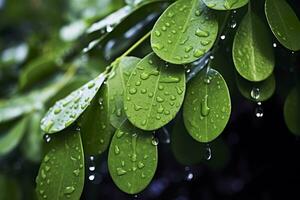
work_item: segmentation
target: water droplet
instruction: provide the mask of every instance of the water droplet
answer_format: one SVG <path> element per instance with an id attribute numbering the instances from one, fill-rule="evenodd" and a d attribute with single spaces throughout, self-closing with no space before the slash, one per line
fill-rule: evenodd
<path id="1" fill-rule="evenodd" d="M 260 97 L 260 89 L 255 87 L 253 88 L 252 89 L 250 93 L 251 98 L 254 100 L 258 100 Z"/>
<path id="2" fill-rule="evenodd" d="M 61 110 L 60 108 L 56 108 L 55 110 L 54 108 L 54 114 L 58 114 L 62 111 Z"/>
<path id="3" fill-rule="evenodd" d="M 91 82 L 89 83 L 88 84 L 88 89 L 90 89 L 94 87 L 95 86 L 95 82 Z"/>
<path id="4" fill-rule="evenodd" d="M 80 172 L 80 169 L 77 169 L 73 171 L 73 173 L 75 176 L 79 176 Z"/>
<path id="5" fill-rule="evenodd" d="M 264 114 L 263 108 L 260 101 L 259 103 L 258 101 L 257 107 L 255 109 L 255 116 L 258 118 L 262 118 Z"/>
<path id="6" fill-rule="evenodd" d="M 164 102 L 164 99 L 158 96 L 156 97 L 156 101 L 160 103 Z"/>
<path id="7" fill-rule="evenodd" d="M 95 171 L 95 168 L 97 167 L 93 166 L 89 166 L 89 171 Z"/>
<path id="8" fill-rule="evenodd" d="M 223 40 L 227 37 L 225 35 L 221 35 L 220 38 L 222 40 Z"/>
<path id="9" fill-rule="evenodd" d="M 117 168 L 117 175 L 120 176 L 124 175 L 128 172 L 122 168 Z"/>
<path id="10" fill-rule="evenodd" d="M 141 110 L 143 107 L 139 105 L 135 104 L 134 105 L 134 110 L 137 111 Z"/>
<path id="11" fill-rule="evenodd" d="M 141 169 L 145 166 L 143 162 L 139 161 L 138 164 L 138 168 Z"/>
<path id="12" fill-rule="evenodd" d="M 201 57 L 202 55 L 203 57 L 204 51 L 200 49 L 196 49 L 198 50 L 195 50 L 193 56 L 197 58 Z"/>
<path id="13" fill-rule="evenodd" d="M 117 156 L 120 152 L 120 150 L 118 146 L 116 144 L 114 150 L 114 151 Z"/>
<path id="14" fill-rule="evenodd" d="M 116 133 L 117 135 L 116 134 L 117 138 L 121 138 L 124 134 L 124 132 L 123 131 L 119 131 Z"/>
<path id="15" fill-rule="evenodd" d="M 234 20 L 232 20 L 230 26 L 233 30 L 237 25 L 236 21 Z"/>
<path id="16" fill-rule="evenodd" d="M 91 181 L 95 180 L 95 175 L 93 174 L 91 175 L 87 178 Z"/>
<path id="17" fill-rule="evenodd" d="M 277 46 L 277 44 L 275 43 L 273 43 L 273 47 L 276 48 Z"/>
<path id="18" fill-rule="evenodd" d="M 74 186 L 67 186 L 66 188 L 65 186 L 64 193 L 65 194 L 70 194 L 74 192 L 75 190 Z"/>
<path id="19" fill-rule="evenodd" d="M 209 33 L 208 32 L 203 30 L 199 28 L 195 31 L 195 35 L 197 35 L 199 37 L 208 37 L 209 35 Z"/>
<path id="20" fill-rule="evenodd" d="M 201 16 L 202 12 L 200 10 L 196 10 L 195 13 L 196 16 Z"/>
<path id="21" fill-rule="evenodd" d="M 131 93 L 132 95 L 137 93 L 137 89 L 135 88 L 131 88 L 129 91 L 130 95 Z"/>
<path id="22" fill-rule="evenodd" d="M 45 125 L 45 131 L 48 132 L 50 131 L 54 124 L 54 121 L 50 120 L 48 120 Z M 47 142 L 47 141 L 46 140 L 46 142 Z"/>
<path id="23" fill-rule="evenodd" d="M 45 134 L 44 136 L 44 140 L 47 144 L 48 143 L 51 141 L 51 138 L 49 134 Z M 45 156 L 45 158 L 46 158 L 46 157 Z"/>
<path id="24" fill-rule="evenodd" d="M 189 172 L 186 177 L 185 179 L 188 181 L 191 181 L 192 180 L 194 176 L 192 172 Z"/>
<path id="25" fill-rule="evenodd" d="M 158 50 L 162 50 L 164 47 L 164 45 L 158 43 L 154 43 L 153 45 L 152 43 L 152 48 L 154 48 Z"/>
<path id="26" fill-rule="evenodd" d="M 206 160 L 210 160 L 212 156 L 212 152 L 209 144 L 207 144 L 205 150 L 206 150 L 205 154 L 205 158 Z"/>
<path id="27" fill-rule="evenodd" d="M 202 99 L 201 104 L 201 112 L 202 116 L 206 117 L 209 113 L 210 112 L 210 108 L 208 106 L 208 95 L 205 95 L 204 99 Z"/>
<path id="28" fill-rule="evenodd" d="M 159 143 L 158 139 L 154 137 L 153 137 L 151 141 L 152 145 L 157 146 Z"/>
<path id="29" fill-rule="evenodd" d="M 156 29 L 155 34 L 158 38 L 159 37 L 161 36 L 161 32 L 157 30 Z"/>

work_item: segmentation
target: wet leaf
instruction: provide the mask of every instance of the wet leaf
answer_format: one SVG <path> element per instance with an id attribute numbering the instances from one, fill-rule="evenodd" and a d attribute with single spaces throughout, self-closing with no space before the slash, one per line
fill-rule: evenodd
<path id="1" fill-rule="evenodd" d="M 276 84 L 274 75 L 273 74 L 266 79 L 266 80 L 259 82 L 251 82 L 246 80 L 239 76 L 237 76 L 237 80 L 236 78 L 238 88 L 241 94 L 246 98 L 253 101 L 260 102 L 268 100 L 274 93 L 275 92 Z"/>
<path id="2" fill-rule="evenodd" d="M 133 123 L 135 126 L 144 130 L 155 130 L 166 124 L 175 117 L 176 114 L 179 110 L 183 101 L 185 90 L 185 75 L 183 67 L 172 65 L 166 66 L 165 62 L 157 57 L 153 52 L 140 61 L 132 72 L 127 84 L 125 98 L 124 108 L 129 121 Z"/>
<path id="3" fill-rule="evenodd" d="M 300 22 L 296 14 L 290 6 L 285 0 L 266 0 L 265 3 L 265 15 L 266 13 L 267 20 L 272 31 L 275 36 L 282 45 L 291 50 L 296 51 L 300 50 Z"/>
<path id="4" fill-rule="evenodd" d="M 97 77 L 84 85 L 80 88 L 74 91 L 66 97 L 56 102 L 54 106 L 50 108 L 46 115 L 44 117 L 41 122 L 41 129 L 47 133 L 54 133 L 62 130 L 69 126 L 80 116 L 90 103 L 94 97 L 104 81 L 107 76 L 103 73 Z"/>
<path id="5" fill-rule="evenodd" d="M 156 23 L 152 31 L 151 38 L 151 44 L 152 48 L 157 55 L 164 60 L 176 64 L 191 63 L 204 55 L 213 45 L 218 33 L 218 24 L 211 12 L 202 1 L 196 0 L 179 0 L 170 6 L 161 16 Z"/>
<path id="6" fill-rule="evenodd" d="M 109 104 L 109 109 L 110 121 L 112 125 L 116 128 L 119 128 L 123 122 L 127 119 L 124 109 L 124 92 L 126 89 L 126 85 L 128 81 L 130 75 L 132 71 L 133 71 L 137 64 L 141 59 L 133 57 L 125 57 L 118 61 L 115 65 L 114 71 L 112 73 L 111 77 L 108 78 L 107 83 L 108 92 Z"/>
<path id="7" fill-rule="evenodd" d="M 40 123 L 43 113 L 41 112 L 35 112 L 30 115 L 30 119 L 28 125 L 28 130 L 23 141 L 22 146 L 22 151 L 27 159 L 28 159 L 33 162 L 37 162 L 41 161 L 42 157 L 42 145 L 43 141 L 42 136 L 42 132 L 40 128 Z"/>
<path id="8" fill-rule="evenodd" d="M 300 122 L 299 124 L 300 119 L 300 115 L 299 110 L 300 110 L 299 106 L 300 98 L 300 90 L 299 88 L 296 88 L 292 89 L 285 101 L 284 106 L 284 116 L 285 122 L 288 128 L 292 133 L 296 135 L 300 135 Z"/>
<path id="9" fill-rule="evenodd" d="M 48 153 L 45 156 L 40 167 L 38 175 L 36 179 L 37 184 L 36 191 L 38 199 L 49 199 L 53 200 L 72 199 L 79 199 L 81 195 L 83 189 L 84 181 L 84 157 L 80 134 L 78 131 L 65 130 L 64 134 L 59 134 L 52 138 L 50 144 L 51 146 Z"/>
<path id="10" fill-rule="evenodd" d="M 239 8 L 247 4 L 249 0 L 202 0 L 206 5 L 208 7 L 212 9 L 219 10 L 230 10 Z"/>
<path id="11" fill-rule="evenodd" d="M 26 118 L 21 119 L 16 125 L 9 130 L 9 132 L 3 135 L 1 135 L 0 140 L 0 156 L 6 155 L 7 154 L 11 152 L 20 142 L 26 131 L 27 124 L 28 120 L 28 117 L 24 117 Z"/>
<path id="12" fill-rule="evenodd" d="M 130 194 L 135 194 L 140 192 L 149 184 L 153 177 L 156 170 L 157 164 L 157 142 L 152 136 L 151 132 L 145 132 L 132 126 L 127 120 L 116 132 L 114 135 L 110 146 L 108 158 L 108 165 L 110 174 L 115 184 L 123 191 Z"/>
<path id="13" fill-rule="evenodd" d="M 106 85 L 102 87 L 99 92 L 93 100 L 90 105 L 83 114 L 81 119 L 81 123 L 80 123 L 82 139 L 84 148 L 84 153 L 87 155 L 95 155 L 103 153 L 107 149 L 110 142 L 112 136 L 115 131 L 114 127 L 110 124 L 108 108 L 109 104 L 107 94 L 108 93 Z"/>
<path id="14" fill-rule="evenodd" d="M 172 151 L 177 161 L 184 165 L 191 165 L 196 164 L 204 160 L 205 150 L 205 145 L 196 141 L 190 136 L 185 127 L 183 123 L 182 117 L 181 116 L 176 119 L 175 125 L 174 125 L 171 137 L 171 145 Z"/>
<path id="15" fill-rule="evenodd" d="M 250 9 L 243 19 L 236 33 L 234 40 L 233 47 L 232 51 L 233 55 L 234 64 L 239 74 L 246 79 L 250 81 L 260 81 L 264 80 L 269 77 L 272 73 L 274 68 L 274 55 L 271 41 L 266 27 L 258 16 L 256 16 Z"/>
<path id="16" fill-rule="evenodd" d="M 209 142 L 213 140 L 221 134 L 225 127 L 229 119 L 231 111 L 231 104 L 229 92 L 226 83 L 223 78 L 216 70 L 212 69 L 203 69 L 189 84 L 187 90 L 187 94 L 184 103 L 183 112 L 184 122 L 187 129 L 191 136 L 196 140 L 200 142 Z"/>

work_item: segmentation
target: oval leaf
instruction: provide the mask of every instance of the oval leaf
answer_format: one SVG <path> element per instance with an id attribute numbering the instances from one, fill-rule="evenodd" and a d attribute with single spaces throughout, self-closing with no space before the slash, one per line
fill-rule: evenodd
<path id="1" fill-rule="evenodd" d="M 219 10 L 230 10 L 239 8 L 247 4 L 249 0 L 202 0 L 206 5 L 208 7 L 212 9 Z"/>
<path id="2" fill-rule="evenodd" d="M 190 63 L 202 57 L 212 46 L 216 39 L 218 31 L 218 24 L 211 12 L 201 0 L 179 0 L 170 6 L 161 16 L 154 26 L 151 36 L 151 44 L 152 48 L 157 55 L 164 60 L 176 64 Z"/>
<path id="3" fill-rule="evenodd" d="M 155 173 L 157 165 L 157 144 L 150 132 L 145 132 L 132 126 L 127 120 L 116 132 L 113 138 L 109 149 L 108 162 L 109 171 L 112 178 L 115 184 L 123 191 L 130 194 L 134 194 L 138 193 L 144 189 L 148 185 L 152 179 Z"/>
<path id="4" fill-rule="evenodd" d="M 135 126 L 144 130 L 155 130 L 166 124 L 175 117 L 176 114 L 179 110 L 183 101 L 185 90 L 185 74 L 184 69 L 180 66 L 174 66 L 172 65 L 166 66 L 165 62 L 160 59 L 153 53 L 151 53 L 139 62 L 133 71 L 128 81 L 124 101 L 124 107 L 128 118 Z"/>
<path id="5" fill-rule="evenodd" d="M 289 94 L 284 104 L 284 116 L 285 122 L 288 128 L 292 133 L 296 135 L 300 135 L 300 122 L 299 124 L 300 118 L 300 114 L 299 110 L 300 110 L 299 104 L 300 100 L 300 89 L 298 88 L 294 88 Z"/>
<path id="6" fill-rule="evenodd" d="M 198 141 L 203 142 L 209 142 L 213 140 L 218 136 L 219 136 L 224 129 L 229 119 L 231 111 L 231 104 L 229 92 L 225 81 L 221 75 L 215 70 L 211 69 L 204 69 L 193 79 L 191 81 L 188 86 L 186 98 L 184 102 L 183 112 L 184 122 L 187 129 L 191 136 Z"/>
<path id="7" fill-rule="evenodd" d="M 90 103 L 94 97 L 104 81 L 107 76 L 103 73 L 97 77 L 84 85 L 80 88 L 74 91 L 66 97 L 55 103 L 54 107 L 51 107 L 41 122 L 41 129 L 48 133 L 54 133 L 62 130 L 69 126 L 80 116 Z"/>
<path id="8" fill-rule="evenodd" d="M 102 87 L 99 92 L 93 100 L 91 104 L 83 114 L 81 119 L 82 119 L 80 124 L 83 143 L 84 148 L 84 152 L 87 156 L 100 154 L 106 150 L 110 142 L 112 136 L 115 130 L 110 123 L 108 110 L 109 110 L 108 106 L 107 87 Z"/>
<path id="9" fill-rule="evenodd" d="M 250 81 L 260 81 L 264 80 L 270 76 L 273 71 L 274 67 L 274 55 L 271 41 L 267 31 L 266 27 L 260 19 L 253 13 L 252 13 L 250 9 L 243 19 L 236 33 L 234 40 L 233 47 L 232 51 L 233 55 L 234 64 L 239 74 L 246 79 Z"/>
<path id="10" fill-rule="evenodd" d="M 45 156 L 40 167 L 38 175 L 36 179 L 37 184 L 36 191 L 38 199 L 49 199 L 53 200 L 72 199 L 80 199 L 81 194 L 83 189 L 84 181 L 84 158 L 80 134 L 78 131 L 69 131 L 62 134 L 58 135 L 52 139 L 50 144 L 51 146 L 48 153 Z"/>
<path id="11" fill-rule="evenodd" d="M 124 92 L 126 89 L 126 85 L 130 75 L 133 70 L 141 59 L 133 57 L 125 57 L 118 61 L 114 67 L 114 71 L 112 72 L 112 76 L 108 78 L 107 83 L 108 92 L 109 104 L 109 109 L 110 121 L 112 125 L 116 128 L 119 128 L 123 122 L 127 119 L 124 109 L 124 105 L 123 101 L 124 97 Z"/>
<path id="12" fill-rule="evenodd" d="M 239 76 L 237 76 L 237 85 L 240 92 L 244 97 L 248 99 L 256 102 L 260 102 L 268 100 L 274 93 L 276 87 L 275 78 L 273 74 L 265 80 L 260 82 L 251 82 L 246 80 Z"/>
<path id="13" fill-rule="evenodd" d="M 285 0 L 266 0 L 265 3 L 265 12 L 267 19 L 267 20 L 272 31 L 275 36 L 282 45 L 291 50 L 297 51 L 300 50 L 300 22 L 296 14 Z"/>
<path id="14" fill-rule="evenodd" d="M 3 135 L 1 135 L 0 140 L 0 156 L 6 155 L 7 154 L 13 150 L 20 142 L 23 136 L 26 131 L 27 124 L 28 120 L 28 117 L 25 117 L 20 121 L 7 133 Z"/>

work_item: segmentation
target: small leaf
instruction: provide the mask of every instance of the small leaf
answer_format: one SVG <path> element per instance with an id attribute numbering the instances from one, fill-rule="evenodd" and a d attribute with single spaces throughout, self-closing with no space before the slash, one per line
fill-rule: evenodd
<path id="1" fill-rule="evenodd" d="M 109 117 L 108 109 L 109 103 L 108 105 L 107 89 L 106 85 L 101 88 L 99 92 L 93 100 L 90 105 L 83 114 L 81 120 L 80 126 L 84 149 L 84 153 L 87 155 L 95 155 L 103 153 L 107 149 L 110 142 L 112 136 L 115 131 L 114 127 L 110 124 Z"/>
<path id="2" fill-rule="evenodd" d="M 296 51 L 300 50 L 300 22 L 296 14 L 285 0 L 266 0 L 265 3 L 265 13 L 270 27 L 273 33 L 282 45 L 291 50 Z"/>
<path id="3" fill-rule="evenodd" d="M 125 111 L 130 122 L 132 122 L 135 126 L 144 130 L 155 130 L 166 124 L 175 117 L 181 106 L 183 101 L 185 90 L 185 75 L 183 67 L 172 65 L 166 66 L 165 62 L 160 59 L 153 53 L 151 53 L 140 61 L 132 72 L 127 84 L 124 107 Z"/>
<path id="4" fill-rule="evenodd" d="M 231 111 L 231 104 L 229 92 L 226 83 L 223 78 L 216 70 L 210 69 L 204 69 L 193 79 L 191 81 L 188 86 L 186 98 L 184 102 L 183 112 L 184 122 L 187 129 L 191 136 L 196 140 L 200 142 L 209 142 L 213 140 L 218 136 L 219 136 L 224 129 L 229 119 Z"/>
<path id="5" fill-rule="evenodd" d="M 13 149 L 17 147 L 17 146 L 20 142 L 23 136 L 26 131 L 27 124 L 28 120 L 28 117 L 24 117 L 26 118 L 21 119 L 15 126 L 10 129 L 8 133 L 5 134 L 0 137 L 0 156 L 6 155 L 6 154 L 10 153 Z"/>
<path id="6" fill-rule="evenodd" d="M 124 109 L 124 105 L 123 101 L 124 97 L 124 92 L 126 89 L 126 85 L 128 81 L 130 75 L 132 71 L 133 71 L 137 64 L 141 59 L 133 57 L 125 57 L 118 61 L 114 67 L 115 70 L 112 73 L 111 77 L 108 78 L 107 83 L 108 92 L 109 104 L 109 109 L 110 121 L 112 125 L 116 128 L 119 128 L 123 122 L 127 119 Z"/>
<path id="7" fill-rule="evenodd" d="M 240 92 L 244 97 L 248 99 L 256 102 L 260 102 L 268 100 L 274 93 L 275 92 L 276 84 L 274 75 L 273 74 L 265 80 L 260 82 L 251 82 L 246 80 L 239 76 L 237 76 L 237 85 Z"/>
<path id="8" fill-rule="evenodd" d="M 132 126 L 127 120 L 116 132 L 113 137 L 109 150 L 108 161 L 108 165 L 110 174 L 115 184 L 123 191 L 130 194 L 135 194 L 141 191 L 149 184 L 153 177 L 155 173 L 157 165 L 157 143 L 150 132 L 145 132 Z"/>
<path id="9" fill-rule="evenodd" d="M 185 127 L 181 116 L 179 116 L 176 120 L 175 125 L 174 125 L 171 137 L 171 145 L 172 151 L 177 161 L 184 165 L 191 165 L 196 164 L 204 160 L 205 150 L 205 145 L 196 141 L 190 136 Z"/>
<path id="10" fill-rule="evenodd" d="M 178 64 L 190 63 L 202 57 L 213 45 L 218 33 L 218 24 L 211 12 L 201 0 L 179 0 L 173 4 L 163 13 L 154 26 L 151 36 L 151 45 L 154 52 L 162 59 L 171 63 Z"/>
<path id="11" fill-rule="evenodd" d="M 30 115 L 30 120 L 28 124 L 28 130 L 23 141 L 22 146 L 22 153 L 24 153 L 25 157 L 31 161 L 34 162 L 40 162 L 42 158 L 42 145 L 43 141 L 42 136 L 42 132 L 40 128 L 40 123 L 42 116 L 42 112 L 35 112 Z"/>
<path id="12" fill-rule="evenodd" d="M 45 156 L 40 167 L 38 175 L 36 179 L 37 186 L 36 191 L 38 199 L 49 199 L 53 200 L 72 199 L 79 199 L 81 195 L 83 189 L 84 183 L 84 157 L 80 134 L 78 131 L 71 131 L 69 130 L 64 132 L 64 134 L 60 134 L 52 138 L 49 151 Z"/>
<path id="13" fill-rule="evenodd" d="M 41 129 L 47 133 L 54 133 L 62 130 L 69 126 L 80 116 L 90 103 L 94 97 L 104 81 L 107 75 L 103 73 L 97 77 L 84 85 L 80 88 L 74 91 L 66 97 L 55 103 L 55 105 L 49 109 L 49 110 L 42 120 L 41 123 Z"/>
<path id="14" fill-rule="evenodd" d="M 274 55 L 271 41 L 266 27 L 261 21 L 250 9 L 243 19 L 236 33 L 234 40 L 233 47 L 232 51 L 233 55 L 234 64 L 239 74 L 246 79 L 250 81 L 260 81 L 264 80 L 269 77 L 272 73 L 274 68 Z"/>
<path id="15" fill-rule="evenodd" d="M 299 88 L 296 88 L 292 89 L 285 101 L 284 106 L 284 116 L 285 122 L 289 130 L 294 134 L 300 136 L 300 114 L 299 110 L 300 110 L 299 104 L 300 100 L 300 90 Z"/>
<path id="16" fill-rule="evenodd" d="M 202 0 L 206 5 L 208 7 L 212 9 L 219 10 L 230 10 L 239 8 L 247 4 L 249 0 Z"/>

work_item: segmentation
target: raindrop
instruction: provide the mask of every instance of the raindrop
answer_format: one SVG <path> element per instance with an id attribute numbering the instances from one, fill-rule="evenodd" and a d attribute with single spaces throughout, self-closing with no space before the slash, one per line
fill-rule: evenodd
<path id="1" fill-rule="evenodd" d="M 91 181 L 95 180 L 95 175 L 93 174 L 91 175 L 89 175 L 88 179 Z"/>
<path id="2" fill-rule="evenodd" d="M 236 21 L 234 20 L 232 20 L 230 26 L 233 30 L 237 25 Z"/>
<path id="3" fill-rule="evenodd" d="M 206 160 L 210 160 L 212 156 L 212 154 L 211 149 L 209 144 L 207 144 L 205 150 L 206 150 L 205 154 L 205 158 Z"/>
<path id="4" fill-rule="evenodd" d="M 72 186 L 67 186 L 66 188 L 65 186 L 64 193 L 65 194 L 70 194 L 75 191 L 75 188 Z"/>
<path id="5" fill-rule="evenodd" d="M 49 134 L 45 134 L 44 136 L 44 140 L 47 144 L 48 143 L 51 141 L 51 138 Z"/>
<path id="6" fill-rule="evenodd" d="M 252 89 L 250 93 L 251 98 L 255 100 L 258 100 L 260 97 L 260 89 L 255 87 L 253 88 Z"/>
<path id="7" fill-rule="evenodd" d="M 274 41 L 273 46 L 275 49 L 277 46 L 277 45 Z"/>
<path id="8" fill-rule="evenodd" d="M 192 180 L 194 176 L 192 172 L 189 172 L 186 177 L 187 182 L 188 181 L 191 181 Z"/>
<path id="9" fill-rule="evenodd" d="M 108 33 L 112 31 L 113 30 L 113 26 L 109 24 L 109 25 L 106 26 L 106 32 Z"/>
<path id="10" fill-rule="evenodd" d="M 157 146 L 159 143 L 158 139 L 154 137 L 153 136 L 151 143 L 153 144 L 151 145 Z"/>
<path id="11" fill-rule="evenodd" d="M 223 40 L 227 37 L 224 35 L 222 35 L 220 36 L 221 40 Z"/>
<path id="12" fill-rule="evenodd" d="M 89 171 L 95 171 L 95 166 L 90 166 L 89 169 Z"/>
<path id="13" fill-rule="evenodd" d="M 258 118 L 262 118 L 264 114 L 263 108 L 260 101 L 259 103 L 258 101 L 257 106 L 255 109 L 255 116 Z"/>

